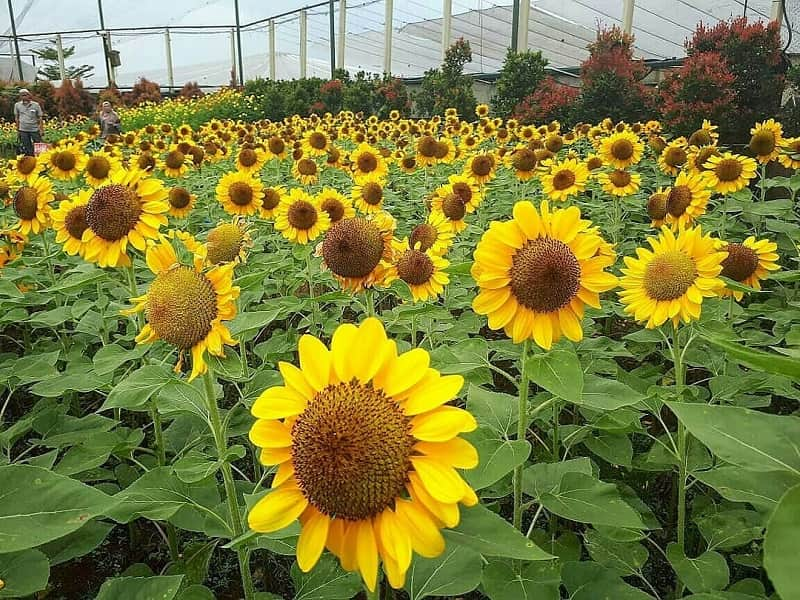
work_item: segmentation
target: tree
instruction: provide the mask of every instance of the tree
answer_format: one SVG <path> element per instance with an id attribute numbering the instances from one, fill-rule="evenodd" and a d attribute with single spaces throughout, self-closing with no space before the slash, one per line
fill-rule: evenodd
<path id="1" fill-rule="evenodd" d="M 419 91 L 415 95 L 416 109 L 420 114 L 429 116 L 444 113 L 447 108 L 455 108 L 458 114 L 469 119 L 474 113 L 476 102 L 472 87 L 473 82 L 470 76 L 464 74 L 464 66 L 473 60 L 469 42 L 461 38 L 452 44 L 445 53 L 445 57 L 441 68 L 432 69 L 425 72 Z"/>
<path id="2" fill-rule="evenodd" d="M 60 80 L 62 79 L 59 67 L 58 54 L 56 40 L 50 39 L 50 46 L 32 51 L 36 56 L 46 63 L 39 69 L 38 74 L 44 78 L 50 80 Z M 65 76 L 69 79 L 83 79 L 91 77 L 93 74 L 94 67 L 88 64 L 84 64 L 79 66 L 65 66 Z M 64 62 L 75 54 L 75 46 L 63 47 Z"/>
<path id="3" fill-rule="evenodd" d="M 495 115 L 506 118 L 513 112 L 517 106 L 537 90 L 538 86 L 545 78 L 545 68 L 549 62 L 543 57 L 540 51 L 529 50 L 518 52 L 509 49 L 496 83 L 496 94 L 491 100 Z"/>

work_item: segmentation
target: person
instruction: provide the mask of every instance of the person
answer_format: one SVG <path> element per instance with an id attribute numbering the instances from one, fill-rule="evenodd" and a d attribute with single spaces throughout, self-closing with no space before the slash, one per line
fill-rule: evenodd
<path id="1" fill-rule="evenodd" d="M 15 119 L 20 143 L 23 153 L 30 156 L 34 156 L 34 142 L 41 142 L 44 131 L 43 122 L 43 112 L 39 103 L 33 100 L 30 91 L 22 87 L 19 91 L 20 100 L 14 104 L 14 109 Z"/>
<path id="2" fill-rule="evenodd" d="M 101 129 L 101 137 L 104 138 L 113 133 L 120 133 L 120 121 L 119 117 L 112 107 L 110 101 L 104 101 L 101 106 L 101 109 L 98 115 L 98 119 Z"/>

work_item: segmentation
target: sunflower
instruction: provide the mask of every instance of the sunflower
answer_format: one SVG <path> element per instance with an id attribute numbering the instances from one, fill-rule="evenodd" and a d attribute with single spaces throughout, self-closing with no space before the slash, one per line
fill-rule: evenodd
<path id="1" fill-rule="evenodd" d="M 262 201 L 263 185 L 261 181 L 249 174 L 237 171 L 233 171 L 222 176 L 216 188 L 216 197 L 228 214 L 235 215 L 250 216 L 258 212 Z"/>
<path id="2" fill-rule="evenodd" d="M 47 165 L 49 175 L 54 178 L 67 181 L 76 178 L 83 169 L 87 159 L 81 147 L 75 144 L 67 143 L 52 149 L 47 152 L 43 161 Z"/>
<path id="3" fill-rule="evenodd" d="M 778 263 L 777 244 L 768 240 L 757 240 L 751 235 L 741 243 L 726 242 L 718 241 L 718 248 L 728 253 L 727 257 L 721 262 L 722 270 L 720 275 L 757 290 L 761 290 L 760 281 L 768 276 L 769 272 L 780 269 Z M 737 301 L 742 301 L 743 291 L 726 289 L 722 290 L 720 295 L 725 296 L 732 294 Z"/>
<path id="4" fill-rule="evenodd" d="M 679 138 L 668 143 L 659 156 L 658 161 L 659 168 L 666 174 L 676 176 L 688 159 L 688 155 L 684 138 Z"/>
<path id="5" fill-rule="evenodd" d="M 544 167 L 548 170 L 540 176 L 543 191 L 551 200 L 565 200 L 571 196 L 579 194 L 585 189 L 587 180 L 589 176 L 589 171 L 584 163 L 574 159 L 568 159 L 560 162 L 552 160 L 545 162 Z"/>
<path id="6" fill-rule="evenodd" d="M 668 203 L 668 194 L 669 188 L 658 187 L 656 191 L 649 196 L 646 209 L 651 221 L 651 226 L 660 228 L 664 223 L 667 217 Z"/>
<path id="7" fill-rule="evenodd" d="M 302 146 L 304 153 L 310 156 L 322 156 L 328 153 L 331 142 L 328 135 L 322 129 L 310 129 L 303 135 Z"/>
<path id="8" fill-rule="evenodd" d="M 437 256 L 443 256 L 449 249 L 453 242 L 455 235 L 452 225 L 442 212 L 431 212 L 424 223 L 417 225 L 411 232 L 408 239 L 408 247 L 417 248 L 423 252 L 428 251 Z"/>
<path id="9" fill-rule="evenodd" d="M 350 155 L 350 161 L 354 179 L 358 184 L 363 178 L 372 177 L 385 181 L 387 174 L 387 164 L 381 153 L 366 143 L 361 143 Z"/>
<path id="10" fill-rule="evenodd" d="M 478 153 L 468 158 L 463 171 L 463 175 L 471 178 L 479 184 L 484 184 L 495 178 L 497 166 L 497 159 L 493 153 L 489 152 Z"/>
<path id="11" fill-rule="evenodd" d="M 749 149 L 755 156 L 759 163 L 765 164 L 778 157 L 782 140 L 782 125 L 773 119 L 771 119 L 756 124 L 750 131 L 752 135 L 749 145 Z"/>
<path id="12" fill-rule="evenodd" d="M 256 176 L 267 160 L 267 154 L 262 148 L 255 148 L 245 147 L 240 149 L 236 156 L 234 166 L 238 171 Z"/>
<path id="13" fill-rule="evenodd" d="M 590 176 L 593 174 L 591 173 L 600 169 L 604 166 L 603 159 L 598 155 L 594 153 L 590 153 L 585 157 L 584 162 L 588 171 L 590 172 Z"/>
<path id="14" fill-rule="evenodd" d="M 12 229 L 0 229 L 0 269 L 20 256 L 27 242 L 27 237 L 19 232 Z"/>
<path id="15" fill-rule="evenodd" d="M 96 188 L 107 184 L 114 172 L 121 167 L 121 162 L 117 157 L 105 152 L 101 150 L 93 153 L 87 158 L 84 169 L 84 180 L 91 186 Z"/>
<path id="16" fill-rule="evenodd" d="M 727 152 L 709 157 L 708 161 L 704 166 L 706 170 L 705 174 L 709 187 L 713 188 L 717 193 L 724 194 L 735 192 L 742 189 L 748 185 L 750 180 L 756 176 L 757 165 L 755 159 Z"/>
<path id="17" fill-rule="evenodd" d="M 605 172 L 598 174 L 598 180 L 604 191 L 614 196 L 618 196 L 622 197 L 632 195 L 638 191 L 641 181 L 641 176 L 637 173 L 622 169 L 618 169 L 607 173 Z"/>
<path id="18" fill-rule="evenodd" d="M 317 252 L 323 257 L 323 266 L 331 272 L 344 289 L 355 292 L 378 285 L 382 285 L 393 256 L 392 240 L 394 235 L 395 221 L 387 212 L 379 212 L 366 217 L 355 217 L 342 219 L 331 226 Z"/>
<path id="19" fill-rule="evenodd" d="M 474 212 L 481 202 L 483 198 L 481 187 L 477 181 L 472 177 L 460 174 L 453 174 L 448 177 L 448 182 L 451 192 L 456 194 L 463 202 L 468 213 Z"/>
<path id="20" fill-rule="evenodd" d="M 397 279 L 401 280 L 408 286 L 414 302 L 433 300 L 443 292 L 445 287 L 449 282 L 449 276 L 443 271 L 449 266 L 449 262 L 430 250 L 422 250 L 420 241 L 414 247 L 410 247 L 408 240 L 394 243 L 395 258 L 386 275 L 385 284 L 388 285 Z"/>
<path id="21" fill-rule="evenodd" d="M 710 121 L 705 118 L 702 123 L 701 128 L 693 132 L 688 139 L 688 145 L 696 147 L 711 146 L 716 145 L 720 135 L 716 131 L 718 127 L 716 125 L 712 125 Z"/>
<path id="22" fill-rule="evenodd" d="M 620 283 L 623 290 L 619 292 L 625 313 L 632 315 L 636 321 L 643 322 L 647 328 L 655 328 L 670 320 L 676 328 L 681 321 L 687 323 L 700 317 L 703 298 L 716 297 L 725 286 L 720 276 L 723 262 L 729 253 L 715 250 L 715 242 L 710 235 L 703 235 L 701 227 L 679 230 L 677 237 L 668 227 L 663 226 L 657 239 L 649 236 L 648 242 L 652 249 L 637 248 L 637 257 L 625 257 L 625 266 Z"/>
<path id="23" fill-rule="evenodd" d="M 690 146 L 685 167 L 692 174 L 701 174 L 707 170 L 705 166 L 711 156 L 718 156 L 720 152 L 716 146 L 712 145 L 706 146 Z"/>
<path id="24" fill-rule="evenodd" d="M 192 193 L 184 187 L 177 186 L 170 189 L 168 194 L 169 210 L 169 214 L 174 217 L 181 218 L 187 217 L 194 207 L 197 199 L 196 195 Z"/>
<path id="25" fill-rule="evenodd" d="M 477 117 L 482 118 L 488 117 L 489 113 L 489 106 L 486 104 L 478 104 L 475 109 L 475 113 Z"/>
<path id="26" fill-rule="evenodd" d="M 437 188 L 431 197 L 431 213 L 437 215 L 437 219 L 441 219 L 446 220 L 450 227 L 452 232 L 457 233 L 463 231 L 466 227 L 465 218 L 468 212 L 467 206 L 461 197 L 453 191 L 452 185 L 448 184 Z"/>
<path id="27" fill-rule="evenodd" d="M 795 170 L 800 168 L 800 137 L 795 137 L 791 138 L 784 138 L 780 145 L 781 152 L 777 160 L 786 168 Z"/>
<path id="28" fill-rule="evenodd" d="M 487 315 L 489 327 L 494 330 L 503 328 L 515 343 L 532 338 L 541 348 L 548 349 L 563 335 L 574 342 L 582 339 L 581 321 L 586 304 L 599 309 L 599 293 L 617 287 L 617 277 L 603 271 L 614 262 L 613 253 L 589 221 L 581 220 L 579 208 L 575 207 L 551 211 L 545 199 L 538 210 L 528 201 L 517 202 L 513 210 L 513 220 L 505 222 L 493 222 L 484 234 L 475 251 L 472 275 L 481 290 L 473 301 L 473 308 L 478 314 Z"/>
<path id="29" fill-rule="evenodd" d="M 353 187 L 352 194 L 352 198 L 355 205 L 361 212 L 368 214 L 378 212 L 383 209 L 384 191 L 384 187 L 380 178 L 373 176 L 361 178 L 359 182 Z"/>
<path id="30" fill-rule="evenodd" d="M 505 160 L 506 165 L 512 169 L 517 179 L 521 181 L 527 181 L 535 176 L 538 163 L 535 152 L 526 146 L 521 146 L 506 154 Z"/>
<path id="31" fill-rule="evenodd" d="M 274 186 L 270 187 L 263 187 L 261 205 L 259 208 L 259 214 L 262 218 L 269 219 L 274 218 L 275 210 L 286 195 L 286 189 L 282 186 Z"/>
<path id="32" fill-rule="evenodd" d="M 159 227 L 167 225 L 167 217 L 163 214 L 169 211 L 168 193 L 161 180 L 147 177 L 143 172 L 120 169 L 114 173 L 108 185 L 95 189 L 86 205 L 86 220 L 88 225 L 83 234 L 84 258 L 103 267 L 129 266 L 130 262 L 127 252 L 128 243 L 140 251 L 145 251 L 147 239 L 157 239 Z"/>
<path id="33" fill-rule="evenodd" d="M 142 152 L 138 154 L 131 155 L 128 160 L 129 169 L 136 169 L 147 172 L 151 172 L 157 167 L 158 163 L 157 159 L 149 152 Z"/>
<path id="34" fill-rule="evenodd" d="M 163 160 L 159 162 L 159 166 L 163 173 L 169 177 L 176 178 L 180 178 L 184 176 L 189 169 L 189 163 L 191 159 L 188 160 L 185 154 L 176 148 L 172 148 L 166 155 Z"/>
<path id="35" fill-rule="evenodd" d="M 86 215 L 86 207 L 93 193 L 92 189 L 84 189 L 79 192 L 71 199 L 62 200 L 57 209 L 51 212 L 52 227 L 56 234 L 56 241 L 62 245 L 66 253 L 70 255 L 83 255 L 84 251 L 83 235 L 88 226 Z"/>
<path id="36" fill-rule="evenodd" d="M 224 345 L 236 345 L 223 321 L 231 320 L 236 314 L 236 299 L 239 295 L 239 288 L 232 285 L 234 263 L 229 263 L 215 267 L 206 272 L 202 271 L 202 259 L 196 257 L 193 266 L 180 264 L 173 247 L 163 236 L 159 242 L 148 247 L 146 257 L 147 264 L 155 276 L 146 294 L 130 299 L 134 306 L 121 312 L 128 315 L 144 311 L 147 321 L 136 338 L 137 343 L 149 343 L 160 339 L 177 348 L 181 354 L 175 371 L 180 371 L 184 352 L 191 351 L 192 367 L 190 381 L 207 370 L 204 356 L 206 352 L 216 356 L 224 356 Z"/>
<path id="37" fill-rule="evenodd" d="M 691 225 L 693 221 L 706 212 L 707 203 L 711 195 L 711 190 L 706 179 L 701 175 L 692 175 L 685 171 L 681 171 L 671 188 L 667 189 L 667 206 L 666 223 L 670 225 L 673 230 Z"/>
<path id="38" fill-rule="evenodd" d="M 295 179 L 304 185 L 313 185 L 319 180 L 319 168 L 317 164 L 312 158 L 302 157 L 295 161 L 294 160 L 291 171 Z"/>
<path id="39" fill-rule="evenodd" d="M 605 164 L 617 169 L 624 169 L 641 161 L 644 145 L 636 135 L 629 131 L 623 131 L 618 133 L 614 133 L 600 139 L 598 151 Z"/>
<path id="40" fill-rule="evenodd" d="M 317 195 L 317 200 L 321 209 L 329 214 L 331 225 L 345 218 L 350 218 L 354 217 L 356 213 L 351 200 L 333 188 L 324 187 Z"/>
<path id="41" fill-rule="evenodd" d="M 358 326 L 343 323 L 334 331 L 330 350 L 317 338 L 304 334 L 298 343 L 299 367 L 283 362 L 278 364 L 286 385 L 269 388 L 255 401 L 252 411 L 257 420 L 250 432 L 250 440 L 261 449 L 261 463 L 277 466 L 271 493 L 259 501 L 248 514 L 249 528 L 261 532 L 277 531 L 299 519 L 301 530 L 296 557 L 301 570 L 311 571 L 325 548 L 338 557 L 345 570 L 359 571 L 368 589 L 375 591 L 380 561 L 391 587 L 402 588 L 414 552 L 426 557 L 439 556 L 446 546 L 439 528 L 456 526 L 460 519 L 458 504 L 475 505 L 478 497 L 456 470 L 475 467 L 479 458 L 473 446 L 458 436 L 477 427 L 475 419 L 465 410 L 445 404 L 456 397 L 464 382 L 460 375 L 443 375 L 429 367 L 429 353 L 419 348 L 398 355 L 396 342 L 388 340 L 382 323 L 370 317 Z"/>
<path id="42" fill-rule="evenodd" d="M 44 231 L 49 221 L 50 203 L 54 197 L 51 180 L 44 176 L 39 175 L 28 178 L 22 186 L 15 192 L 12 202 L 13 209 L 19 221 L 15 227 L 24 235 L 31 233 L 37 234 Z"/>
<path id="43" fill-rule="evenodd" d="M 237 216 L 230 222 L 222 222 L 209 231 L 206 239 L 205 250 L 205 256 L 209 265 L 216 265 L 229 262 L 240 263 L 245 262 L 248 249 L 252 247 L 252 240 L 247 226 L 242 217 Z"/>
<path id="44" fill-rule="evenodd" d="M 30 178 L 34 178 L 42 172 L 45 167 L 44 161 L 40 158 L 38 159 L 32 156 L 23 155 L 14 160 L 9 161 L 6 174 L 9 183 L 15 183 L 25 181 Z"/>
<path id="45" fill-rule="evenodd" d="M 330 227 L 330 219 L 327 212 L 322 210 L 317 199 L 301 189 L 293 188 L 275 210 L 275 228 L 282 233 L 284 237 L 290 241 L 304 245 L 318 237 Z"/>

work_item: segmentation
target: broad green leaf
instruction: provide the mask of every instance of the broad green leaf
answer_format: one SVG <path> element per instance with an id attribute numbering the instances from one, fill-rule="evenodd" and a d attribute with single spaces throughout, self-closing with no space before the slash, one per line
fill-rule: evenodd
<path id="1" fill-rule="evenodd" d="M 58 283 L 44 291 L 44 293 L 51 294 L 62 293 L 67 294 L 84 289 L 98 281 L 106 279 L 108 275 L 101 269 L 92 266 L 92 270 L 84 273 L 76 273 L 69 275 Z"/>
<path id="2" fill-rule="evenodd" d="M 721 590 L 728 586 L 730 575 L 729 569 L 724 556 L 714 551 L 707 551 L 696 558 L 688 558 L 676 543 L 670 543 L 667 548 L 667 557 L 678 577 L 691 592 L 697 593 Z"/>
<path id="3" fill-rule="evenodd" d="M 361 580 L 358 574 L 344 571 L 340 566 L 337 559 L 325 552 L 310 573 L 303 573 L 299 568 L 296 562 L 292 565 L 291 574 L 295 590 L 295 600 L 348 600 L 358 593 L 362 588 Z"/>
<path id="4" fill-rule="evenodd" d="M 557 491 L 541 493 L 540 501 L 548 510 L 567 519 L 580 522 L 613 526 L 627 528 L 648 529 L 639 513 L 623 500 L 616 486 L 601 481 L 583 473 L 569 472 L 563 475 Z"/>
<path id="5" fill-rule="evenodd" d="M 31 393 L 38 396 L 53 398 L 63 396 L 66 391 L 75 391 L 84 393 L 88 392 L 92 392 L 108 384 L 108 380 L 90 372 L 88 373 L 61 373 L 56 376 L 38 382 L 30 388 Z"/>
<path id="6" fill-rule="evenodd" d="M 509 564 L 498 561 L 492 561 L 483 570 L 482 586 L 488 597 L 492 600 L 559 600 L 559 593 L 560 577 L 559 568 L 555 561 L 546 563 L 535 563 L 524 565 L 519 573 Z"/>
<path id="7" fill-rule="evenodd" d="M 565 563 L 562 572 L 563 583 L 569 592 L 569 600 L 652 600 L 652 596 L 626 583 L 612 570 L 608 569 L 597 563 L 589 561 Z"/>
<path id="8" fill-rule="evenodd" d="M 0 589 L 0 598 L 22 598 L 31 596 L 35 593 L 46 588 L 50 573 L 50 564 L 44 553 L 35 549 L 29 549 L 0 555 L 0 579 L 4 584 Z"/>
<path id="9" fill-rule="evenodd" d="M 16 284 L 9 280 L 4 278 L 0 280 L 0 297 L 3 297 L 19 299 L 24 298 L 24 294 L 20 291 Z"/>
<path id="10" fill-rule="evenodd" d="M 469 470 L 464 473 L 465 478 L 473 489 L 478 490 L 483 489 L 497 482 L 528 458 L 531 449 L 530 444 L 527 440 L 510 440 L 496 438 L 494 432 L 483 427 L 467 437 L 479 454 L 479 462 L 477 467 Z"/>
<path id="11" fill-rule="evenodd" d="M 54 377 L 58 375 L 55 365 L 58 360 L 60 354 L 59 350 L 49 352 L 35 355 L 24 356 L 14 361 L 13 368 L 11 375 L 19 380 L 20 384 L 25 384 L 46 379 L 50 377 Z"/>
<path id="12" fill-rule="evenodd" d="M 728 550 L 747 544 L 762 537 L 765 523 L 762 515 L 754 510 L 738 509 L 733 509 L 715 513 L 707 516 L 695 519 L 695 523 L 708 544 L 708 549 L 713 550 L 717 549 Z"/>
<path id="13" fill-rule="evenodd" d="M 768 522 L 764 543 L 764 566 L 770 579 L 783 600 L 797 600 L 800 596 L 800 578 L 798 578 L 798 558 L 800 554 L 800 489 L 800 484 L 789 490 L 782 498 Z"/>
<path id="14" fill-rule="evenodd" d="M 216 600 L 213 592 L 203 585 L 191 585 L 185 588 L 177 595 L 177 600 Z"/>
<path id="15" fill-rule="evenodd" d="M 0 545 L 0 552 L 13 552 L 35 547 L 68 534 L 81 528 L 92 518 L 104 513 L 113 501 L 103 492 L 72 479 L 41 468 L 27 465 L 7 465 L 0 467 Z"/>
<path id="16" fill-rule="evenodd" d="M 73 319 L 72 313 L 70 307 L 66 306 L 62 306 L 51 310 L 37 312 L 33 314 L 28 318 L 28 322 L 32 324 L 36 329 L 36 326 L 53 328 L 66 322 Z"/>
<path id="17" fill-rule="evenodd" d="M 707 471 L 693 472 L 692 475 L 703 483 L 715 489 L 721 496 L 730 501 L 737 502 L 746 502 L 763 509 L 771 511 L 776 505 L 787 490 L 800 483 L 800 477 L 788 471 L 770 471 L 766 472 L 746 471 L 731 465 L 723 465 Z"/>
<path id="18" fill-rule="evenodd" d="M 545 493 L 555 493 L 558 489 L 564 475 L 568 473 L 582 473 L 588 476 L 592 476 L 592 467 L 591 462 L 587 456 L 553 463 L 538 462 L 524 469 L 523 474 L 523 491 L 537 500 Z"/>
<path id="19" fill-rule="evenodd" d="M 48 557 L 51 565 L 54 566 L 85 555 L 97 548 L 105 539 L 114 526 L 113 524 L 99 521 L 91 521 L 78 530 L 65 536 L 43 545 L 39 549 L 43 551 Z"/>
<path id="20" fill-rule="evenodd" d="M 728 340 L 707 332 L 701 332 L 701 336 L 708 342 L 724 351 L 727 358 L 756 370 L 790 377 L 796 381 L 800 381 L 800 361 L 774 353 L 770 353 L 759 350 Z"/>
<path id="21" fill-rule="evenodd" d="M 149 346 L 140 344 L 135 345 L 132 349 L 127 349 L 117 344 L 112 344 L 102 347 L 96 352 L 93 358 L 94 371 L 99 375 L 104 375 L 112 372 L 124 364 L 142 357 L 146 352 Z"/>
<path id="22" fill-rule="evenodd" d="M 183 574 L 173 576 L 131 577 L 123 577 L 107 580 L 102 586 L 95 600 L 172 600 L 176 596 L 184 578 Z"/>
<path id="23" fill-rule="evenodd" d="M 181 379 L 172 379 L 159 391 L 156 400 L 156 404 L 160 413 L 171 415 L 182 413 L 194 414 L 204 420 L 208 420 L 208 410 L 207 401 L 200 377 L 191 384 Z"/>
<path id="24" fill-rule="evenodd" d="M 602 536 L 597 530 L 591 529 L 584 533 L 584 544 L 592 559 L 621 576 L 628 576 L 638 574 L 650 556 L 646 547 L 637 542 L 618 542 Z"/>
<path id="25" fill-rule="evenodd" d="M 768 414 L 739 407 L 668 402 L 669 407 L 690 432 L 722 460 L 749 470 L 762 471 L 788 471 L 800 477 L 800 417 Z"/>
<path id="26" fill-rule="evenodd" d="M 452 543 L 468 547 L 486 556 L 517 559 L 534 561 L 555 558 L 544 551 L 514 528 L 503 518 L 480 504 L 470 508 L 461 508 L 461 519 L 459 525 L 453 529 L 448 529 L 444 531 L 445 538 Z"/>
<path id="27" fill-rule="evenodd" d="M 721 591 L 717 590 L 712 592 L 705 592 L 684 597 L 683 600 L 768 600 L 764 594 L 757 596 L 750 594 L 743 593 L 732 591 Z"/>
<path id="28" fill-rule="evenodd" d="M 233 336 L 236 337 L 246 334 L 254 333 L 270 324 L 284 312 L 283 307 L 265 311 L 241 312 L 229 323 L 229 328 Z"/>
<path id="29" fill-rule="evenodd" d="M 407 574 L 405 588 L 411 600 L 418 600 L 432 596 L 444 596 L 451 597 L 467 593 L 475 589 L 480 584 L 483 566 L 480 554 L 466 546 L 454 545 L 447 547 L 439 557 L 430 559 L 415 557 Z"/>
<path id="30" fill-rule="evenodd" d="M 470 385 L 467 396 L 467 408 L 481 426 L 486 426 L 507 436 L 518 420 L 518 399 L 512 395 L 489 391 L 483 388 Z"/>
<path id="31" fill-rule="evenodd" d="M 207 455 L 195 450 L 191 450 L 174 463 L 173 467 L 177 476 L 182 482 L 191 484 L 206 479 L 215 473 L 219 469 L 220 465 L 219 461 L 211 459 Z"/>
<path id="32" fill-rule="evenodd" d="M 164 367 L 155 365 L 146 365 L 133 372 L 118 383 L 111 391 L 99 411 L 103 411 L 115 408 L 124 408 L 130 410 L 144 410 L 144 406 L 150 398 L 168 383 L 173 378 L 169 370 Z"/>
<path id="33" fill-rule="evenodd" d="M 622 434 L 614 434 L 602 431 L 597 435 L 590 435 L 582 441 L 590 451 L 613 465 L 620 465 L 630 467 L 633 454 L 633 448 L 629 436 Z"/>
<path id="34" fill-rule="evenodd" d="M 556 349 L 546 353 L 533 355 L 528 360 L 527 366 L 530 380 L 555 396 L 564 400 L 575 403 L 580 403 L 583 391 L 584 378 L 583 370 L 576 354 L 571 351 Z"/>
<path id="35" fill-rule="evenodd" d="M 180 558 L 177 562 L 172 564 L 166 574 L 171 575 L 184 575 L 186 579 L 186 584 L 199 585 L 207 578 L 211 558 L 216 546 L 216 541 L 210 542 L 192 542 L 183 547 Z"/>
<path id="36" fill-rule="evenodd" d="M 220 379 L 232 381 L 239 381 L 243 379 L 243 368 L 240 356 L 236 351 L 226 346 L 222 357 L 211 355 L 206 357 L 209 366 L 212 370 Z"/>
<path id="37" fill-rule="evenodd" d="M 603 411 L 615 410 L 622 407 L 635 405 L 644 399 L 644 396 L 632 388 L 616 380 L 604 378 L 593 374 L 585 374 L 583 392 L 576 403 Z"/>

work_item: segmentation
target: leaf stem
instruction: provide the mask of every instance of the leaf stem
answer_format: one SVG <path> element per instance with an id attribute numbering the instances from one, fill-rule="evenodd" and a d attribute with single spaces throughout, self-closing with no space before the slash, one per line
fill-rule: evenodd
<path id="1" fill-rule="evenodd" d="M 525 340 L 523 344 L 520 361 L 521 378 L 518 399 L 519 399 L 518 408 L 517 440 L 526 440 L 526 435 L 528 423 L 527 417 L 529 384 L 528 357 L 530 346 L 530 340 Z M 522 523 L 522 487 L 523 463 L 515 467 L 513 474 L 513 525 L 517 530 L 521 529 Z"/>

